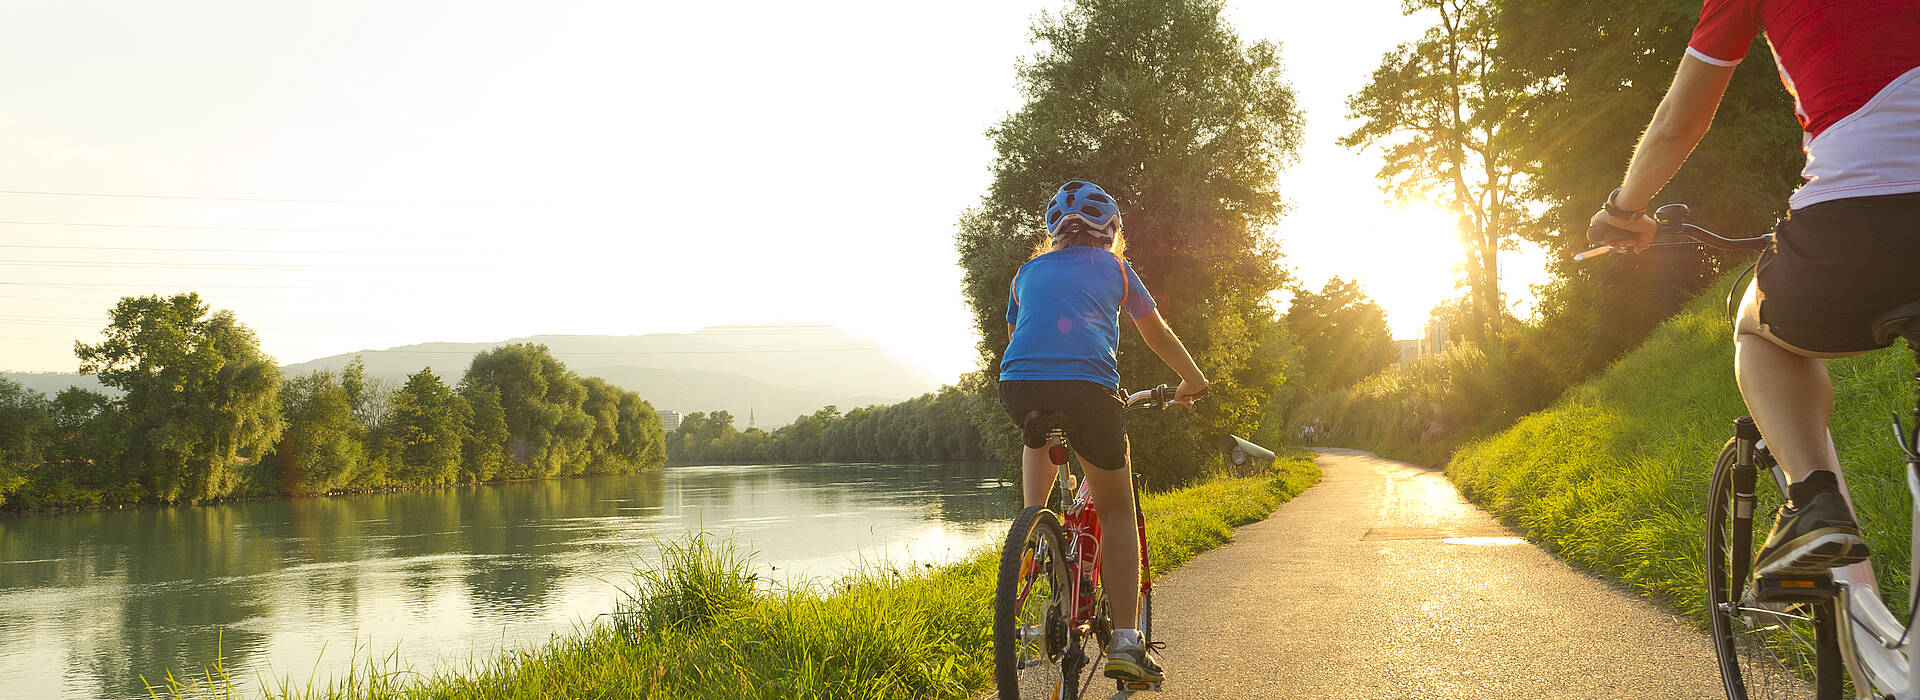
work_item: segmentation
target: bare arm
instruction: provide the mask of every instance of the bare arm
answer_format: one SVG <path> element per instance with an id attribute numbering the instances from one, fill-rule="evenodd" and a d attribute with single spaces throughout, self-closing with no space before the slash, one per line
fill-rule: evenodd
<path id="1" fill-rule="evenodd" d="M 1007 326 L 1007 342 L 1009 346 L 1012 338 L 1015 328 L 1014 324 L 1009 323 Z"/>
<path id="2" fill-rule="evenodd" d="M 1204 390 L 1209 384 L 1183 345 L 1156 309 L 1146 316 L 1134 319 L 1134 324 L 1149 348 L 1182 378 L 1175 397 L 1190 397 Z"/>
<path id="3" fill-rule="evenodd" d="M 1657 109 L 1634 153 L 1615 206 L 1629 210 L 1645 209 L 1653 197 L 1678 170 L 1710 126 L 1715 112 L 1735 69 L 1706 63 L 1689 55 L 1682 58 L 1673 83 Z M 1651 241 L 1656 223 L 1644 213 L 1627 220 L 1610 215 L 1603 211 L 1595 215 L 1590 223 L 1604 222 L 1640 234 L 1631 245 L 1638 251 Z"/>

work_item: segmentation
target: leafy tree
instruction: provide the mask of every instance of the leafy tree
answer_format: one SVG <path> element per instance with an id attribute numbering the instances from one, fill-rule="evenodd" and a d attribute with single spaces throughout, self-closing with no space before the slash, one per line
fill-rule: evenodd
<path id="1" fill-rule="evenodd" d="M 465 437 L 467 408 L 464 401 L 450 390 L 429 367 L 410 376 L 405 384 L 392 395 L 390 413 L 383 425 L 383 431 L 395 454 L 395 462 L 389 472 L 390 479 L 410 485 L 429 485 L 450 484 L 457 480 L 461 464 L 463 441 Z"/>
<path id="2" fill-rule="evenodd" d="M 197 502 L 229 495 L 238 483 L 242 458 L 256 454 L 276 440 L 283 427 L 276 395 L 281 376 L 273 360 L 260 352 L 255 336 L 228 311 L 210 312 L 195 293 L 122 299 L 111 312 L 105 340 L 95 345 L 75 344 L 84 372 L 96 374 L 105 385 L 125 391 L 124 404 L 132 431 L 128 455 L 142 484 L 154 498 L 167 502 Z"/>
<path id="3" fill-rule="evenodd" d="M 52 404 L 44 395 L 11 380 L 0 378 L 0 505 L 5 505 L 8 496 L 26 483 L 28 474 L 44 462 L 55 428 Z"/>
<path id="4" fill-rule="evenodd" d="M 1126 254 L 1215 386 L 1198 411 L 1169 414 L 1131 426 L 1136 463 L 1150 478 L 1173 481 L 1190 478 L 1213 456 L 1213 443 L 1219 432 L 1249 432 L 1263 403 L 1282 380 L 1274 366 L 1256 360 L 1280 334 L 1270 332 L 1277 322 L 1267 296 L 1284 282 L 1277 247 L 1262 232 L 1282 211 L 1274 175 L 1294 157 L 1301 127 L 1292 91 L 1283 80 L 1278 48 L 1267 42 L 1244 45 L 1221 16 L 1222 4 L 1215 0 L 1076 0 L 1065 13 L 1041 17 L 1033 32 L 1043 52 L 1022 64 L 1018 73 L 1027 104 L 990 131 L 998 153 L 992 186 L 982 203 L 961 217 L 958 248 L 987 373 L 994 377 L 1007 338 L 1003 318 L 1010 277 L 1045 233 L 1040 215 L 1057 185 L 1076 178 L 1097 182 L 1120 199 L 1128 240 Z M 1144 344 L 1122 343 L 1120 373 L 1134 384 L 1169 376 Z M 990 403 L 991 382 L 982 382 L 977 400 Z M 986 431 L 1006 419 L 981 414 Z"/>
<path id="5" fill-rule="evenodd" d="M 1402 0 L 1404 13 L 1433 12 L 1439 20 L 1418 39 L 1401 45 L 1386 55 L 1367 85 L 1347 101 L 1353 117 L 1363 120 L 1362 126 L 1341 140 L 1342 146 L 1381 146 L 1385 160 L 1378 176 L 1396 196 L 1442 202 L 1455 212 L 1465 257 L 1473 320 L 1465 329 L 1469 338 L 1484 342 L 1489 331 L 1497 332 L 1504 314 L 1498 288 L 1500 248 L 1516 239 L 1515 220 L 1523 216 L 1515 179 L 1521 168 L 1521 122 L 1515 119 L 1516 103 L 1523 99 L 1524 86 L 1494 54 L 1498 43 L 1491 0 Z"/>
<path id="6" fill-rule="evenodd" d="M 504 421 L 510 434 L 506 445 L 511 458 L 503 461 L 503 476 L 510 478 L 540 478 L 579 473 L 586 463 L 587 439 L 594 425 L 582 407 L 587 391 L 577 377 L 552 356 L 544 344 L 512 344 L 482 352 L 474 357 L 463 381 L 472 386 L 498 389 Z"/>
<path id="7" fill-rule="evenodd" d="M 1382 308 L 1365 295 L 1357 283 L 1336 277 L 1328 280 L 1318 293 L 1297 288 L 1286 319 L 1300 349 L 1302 377 L 1311 392 L 1348 386 L 1392 364 L 1399 356 Z"/>
<path id="8" fill-rule="evenodd" d="M 497 387 L 477 386 L 469 382 L 462 382 L 461 393 L 470 409 L 467 419 L 466 439 L 463 443 L 462 467 L 466 475 L 465 480 L 475 482 L 491 480 L 500 474 L 505 461 L 509 456 L 509 442 L 511 438 Z"/>
<path id="9" fill-rule="evenodd" d="M 1520 221 L 1522 235 L 1553 250 L 1555 282 L 1540 298 L 1540 315 L 1551 329 L 1551 353 L 1582 373 L 1597 370 L 1640 339 L 1687 298 L 1734 265 L 1745 265 L 1751 255 L 1702 256 L 1696 253 L 1613 256 L 1589 263 L 1572 263 L 1568 254 L 1586 248 L 1585 224 L 1604 196 L 1618 185 L 1635 144 L 1673 76 L 1699 14 L 1698 0 L 1626 0 L 1602 4 L 1567 0 L 1500 0 L 1496 24 L 1497 56 L 1524 83 L 1526 97 L 1517 111 L 1525 126 L 1514 133 L 1526 164 L 1526 198 L 1542 204 L 1540 215 Z M 1782 86 L 1762 36 L 1735 72 L 1710 129 L 1685 165 L 1654 201 L 1690 203 L 1699 223 L 1740 236 L 1764 231 L 1785 213 L 1785 197 L 1798 184 L 1803 158 L 1791 99 Z"/>
<path id="10" fill-rule="evenodd" d="M 327 493 L 364 479 L 366 452 L 352 409 L 351 394 L 339 378 L 324 370 L 288 380 L 280 386 L 280 399 L 287 425 L 266 462 L 276 470 L 285 493 L 304 495 Z"/>

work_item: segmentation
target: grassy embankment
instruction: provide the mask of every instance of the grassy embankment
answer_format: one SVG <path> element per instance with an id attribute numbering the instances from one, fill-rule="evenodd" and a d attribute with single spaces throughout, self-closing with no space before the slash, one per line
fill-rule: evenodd
<path id="1" fill-rule="evenodd" d="M 371 660 L 352 676 L 328 686 L 268 689 L 273 698 L 530 698 L 651 697 L 727 698 L 864 697 L 969 698 L 991 685 L 990 602 L 996 574 L 997 551 L 981 553 L 961 563 L 935 569 L 876 567 L 826 586 L 772 587 L 753 575 L 749 560 L 729 543 L 699 538 L 664 547 L 662 568 L 636 573 L 636 591 L 619 612 L 593 621 L 575 636 L 557 637 L 543 646 L 506 652 L 489 662 L 424 677 Z M 1289 455 L 1258 475 L 1220 475 L 1192 487 L 1143 496 L 1155 574 L 1180 566 L 1197 554 L 1231 542 L 1233 526 L 1259 521 L 1321 476 L 1309 455 Z M 173 688 L 183 697 L 229 697 L 241 691 L 216 668 L 202 673 L 199 685 Z"/>
<path id="2" fill-rule="evenodd" d="M 1457 450 L 1446 470 L 1466 495 L 1527 532 L 1565 560 L 1618 580 L 1704 622 L 1704 527 L 1711 468 L 1722 445 L 1732 434 L 1731 420 L 1746 413 L 1732 375 L 1733 349 L 1723 303 L 1730 280 L 1722 280 L 1651 334 L 1645 342 L 1598 377 L 1571 390 L 1549 408 L 1521 419 L 1510 429 Z M 1901 456 L 1889 433 L 1889 410 L 1908 416 L 1913 404 L 1914 364 L 1903 342 L 1893 348 L 1830 363 L 1837 398 L 1832 429 L 1887 600 L 1906 600 L 1909 525 Z"/>

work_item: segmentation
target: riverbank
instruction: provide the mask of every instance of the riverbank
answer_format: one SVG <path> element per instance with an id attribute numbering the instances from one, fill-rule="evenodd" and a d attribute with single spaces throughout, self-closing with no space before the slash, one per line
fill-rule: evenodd
<path id="1" fill-rule="evenodd" d="M 664 547 L 665 566 L 637 574 L 634 595 L 618 612 L 587 621 L 576 635 L 557 637 L 542 646 L 508 651 L 471 667 L 415 673 L 388 659 L 369 658 L 354 674 L 323 687 L 268 683 L 263 690 L 271 698 L 634 697 L 972 697 L 991 683 L 990 605 L 997 553 L 987 551 L 947 567 L 901 568 L 877 565 L 825 585 L 770 585 L 754 573 L 748 556 L 731 543 L 696 539 Z M 1232 539 L 1232 527 L 1260 520 L 1320 478 L 1312 457 L 1298 454 L 1258 474 L 1215 477 L 1193 487 L 1142 496 L 1155 572 L 1162 573 Z M 253 679 L 228 678 L 217 666 L 192 675 L 199 683 L 171 688 L 176 697 L 229 697 Z"/>

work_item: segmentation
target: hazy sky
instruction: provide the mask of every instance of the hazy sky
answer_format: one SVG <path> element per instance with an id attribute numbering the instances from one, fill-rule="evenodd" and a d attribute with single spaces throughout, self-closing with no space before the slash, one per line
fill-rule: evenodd
<path id="1" fill-rule="evenodd" d="M 993 151 L 983 132 L 1020 105 L 1013 67 L 1028 54 L 1031 19 L 1060 1 L 744 3 L 257 2 L 62 2 L 0 4 L 0 163 L 0 342 L 0 370 L 72 371 L 72 341 L 94 340 L 117 296 L 195 290 L 259 331 L 264 349 L 284 362 L 430 340 L 483 341 L 543 333 L 624 334 L 685 331 L 726 323 L 823 322 L 878 341 L 946 381 L 973 367 L 974 347 L 952 243 L 958 216 L 985 193 Z M 1422 20 L 1400 17 L 1396 0 L 1343 3 L 1337 13 L 1300 11 L 1300 3 L 1230 2 L 1228 15 L 1245 39 L 1278 41 L 1308 121 L 1302 160 L 1280 182 L 1294 209 L 1276 230 L 1299 277 L 1315 287 L 1331 274 L 1360 279 L 1389 310 L 1397 336 L 1413 336 L 1431 304 L 1452 294 L 1458 243 L 1432 210 L 1395 211 L 1374 183 L 1378 152 L 1353 153 L 1332 143 L 1348 130 L 1343 99 L 1360 86 L 1385 50 L 1418 34 Z"/>

